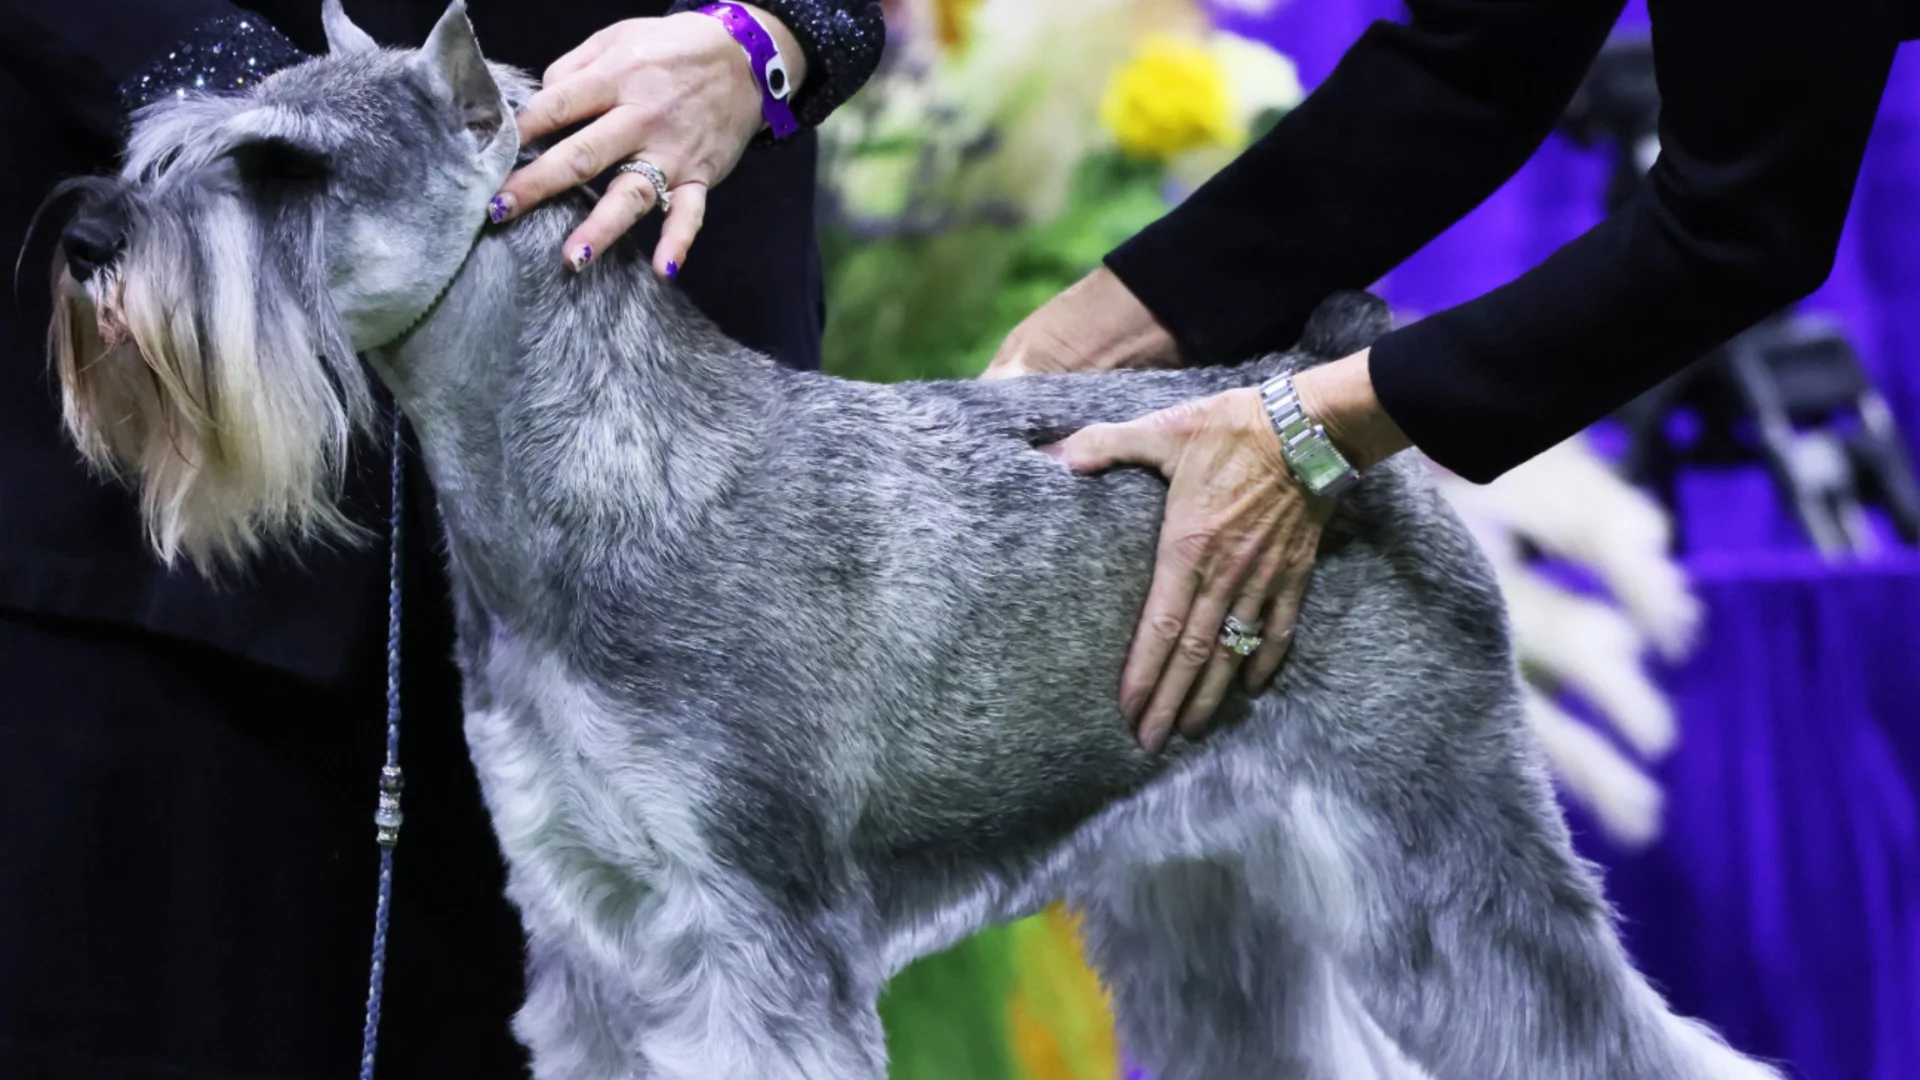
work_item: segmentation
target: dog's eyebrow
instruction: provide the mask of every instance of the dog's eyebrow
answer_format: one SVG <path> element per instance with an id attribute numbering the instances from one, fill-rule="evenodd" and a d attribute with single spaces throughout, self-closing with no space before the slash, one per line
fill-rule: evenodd
<path id="1" fill-rule="evenodd" d="M 323 149 L 337 142 L 345 130 L 337 122 L 328 118 L 280 106 L 267 105 L 251 108 L 231 118 L 223 127 L 223 152 L 243 143 L 261 141 L 279 141 L 317 150 Z"/>
<path id="2" fill-rule="evenodd" d="M 224 151 L 226 140 L 221 133 L 227 120 L 234 115 L 239 106 L 231 99 L 207 95 L 196 95 L 173 100 L 164 100 L 141 111 L 129 139 L 122 174 L 129 179 L 150 180 L 172 171 L 176 166 L 201 164 Z"/>

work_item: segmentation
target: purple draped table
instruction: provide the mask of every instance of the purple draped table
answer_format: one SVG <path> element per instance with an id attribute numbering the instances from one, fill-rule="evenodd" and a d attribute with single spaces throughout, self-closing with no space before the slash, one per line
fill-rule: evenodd
<path id="1" fill-rule="evenodd" d="M 1681 1012 L 1707 1020 L 1743 1050 L 1779 1061 L 1802 1080 L 1907 1080 L 1920 1077 L 1920 614 L 1920 553 L 1895 549 L 1866 562 L 1832 565 L 1809 553 L 1763 472 L 1753 469 L 1689 475 L 1680 486 L 1681 513 L 1697 551 L 1686 560 L 1709 614 L 1699 651 L 1661 678 L 1677 706 L 1682 742 L 1654 771 L 1668 794 L 1665 834 L 1655 847 L 1639 855 L 1614 851 L 1577 810 L 1570 810 L 1583 851 L 1602 865 L 1632 955 Z"/>

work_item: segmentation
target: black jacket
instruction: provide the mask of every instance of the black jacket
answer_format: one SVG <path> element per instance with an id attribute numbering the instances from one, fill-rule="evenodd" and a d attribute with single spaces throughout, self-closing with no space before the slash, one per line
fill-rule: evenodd
<path id="1" fill-rule="evenodd" d="M 1898 41 L 1920 36 L 1920 5 L 1908 0 L 1649 0 L 1662 105 L 1662 157 L 1631 202 L 1529 273 L 1501 289 L 1392 333 L 1372 347 L 1372 378 L 1383 406 L 1421 450 L 1470 479 L 1485 481 L 1577 432 L 1734 334 L 1817 287 L 1830 270 L 1856 176 Z M 1409 0 L 1410 22 L 1372 26 L 1326 81 L 1253 148 L 1168 216 L 1110 255 L 1107 263 L 1198 360 L 1222 363 L 1287 345 L 1326 292 L 1367 287 L 1486 198 L 1521 166 L 1550 132 L 1618 16 L 1623 0 Z"/>
<path id="2" fill-rule="evenodd" d="M 0 310 L 0 609 L 114 622 L 201 643 L 322 683 L 340 678 L 350 656 L 380 630 L 384 554 L 377 547 L 337 554 L 307 552 L 305 570 L 283 560 L 262 565 L 243 584 L 216 590 L 188 569 L 167 574 L 147 555 L 129 493 L 88 475 L 62 432 L 43 346 L 49 317 L 48 274 L 58 226 L 42 227 L 22 253 L 29 222 L 49 189 L 62 178 L 111 168 L 124 121 L 114 86 L 207 20 L 238 10 L 223 0 L 0 0 L 0 205 L 0 252 L 21 254 L 18 284 Z M 679 280 L 682 288 L 733 337 L 797 367 L 817 367 L 824 304 L 813 218 L 814 136 L 808 131 L 783 144 L 755 146 L 712 195 L 705 227 Z M 547 64 L 614 21 L 666 11 L 668 0 L 587 0 L 531 5 L 512 0 L 469 0 L 469 14 L 488 56 L 540 74 Z M 421 42 L 445 6 L 435 0 L 380 0 L 348 5 L 355 21 L 382 43 Z M 324 51 L 319 0 L 264 0 L 247 4 L 309 52 Z M 371 526 L 381 522 L 377 463 L 362 498 Z M 656 214 L 623 242 L 653 245 L 659 233 Z"/>

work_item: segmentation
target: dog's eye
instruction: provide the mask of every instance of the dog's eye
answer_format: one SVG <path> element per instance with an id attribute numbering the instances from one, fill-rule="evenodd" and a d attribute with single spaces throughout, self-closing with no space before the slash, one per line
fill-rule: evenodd
<path id="1" fill-rule="evenodd" d="M 250 180 L 308 180 L 322 178 L 327 174 L 328 160 L 324 154 L 282 139 L 264 139 L 240 144 L 233 148 L 231 155 L 243 176 Z"/>

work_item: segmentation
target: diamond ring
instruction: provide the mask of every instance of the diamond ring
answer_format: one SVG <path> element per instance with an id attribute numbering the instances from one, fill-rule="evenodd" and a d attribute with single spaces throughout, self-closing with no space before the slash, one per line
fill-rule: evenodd
<path id="1" fill-rule="evenodd" d="M 655 191 L 659 210 L 664 214 L 670 211 L 672 196 L 667 179 L 663 171 L 652 163 L 640 158 L 636 157 L 619 164 L 617 171 L 637 175 L 648 181 Z"/>
<path id="2" fill-rule="evenodd" d="M 1249 624 L 1230 614 L 1224 620 L 1219 641 L 1237 656 L 1246 657 L 1258 650 L 1263 642 L 1262 634 L 1262 624 L 1258 622 Z"/>

